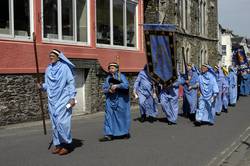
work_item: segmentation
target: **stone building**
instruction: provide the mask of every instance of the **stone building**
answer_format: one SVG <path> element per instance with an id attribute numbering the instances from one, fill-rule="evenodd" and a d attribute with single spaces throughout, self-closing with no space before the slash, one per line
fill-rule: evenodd
<path id="1" fill-rule="evenodd" d="M 218 15 L 217 0 L 146 0 L 144 3 L 144 8 L 145 12 L 144 17 L 145 23 L 162 23 L 173 24 L 177 25 L 177 34 L 176 32 L 177 40 L 177 63 L 180 70 L 182 70 L 184 65 L 182 56 L 186 58 L 186 62 L 190 62 L 196 64 L 197 66 L 201 66 L 201 64 L 206 63 L 213 65 L 217 64 L 219 60 L 218 47 L 217 42 L 218 44 Z"/>

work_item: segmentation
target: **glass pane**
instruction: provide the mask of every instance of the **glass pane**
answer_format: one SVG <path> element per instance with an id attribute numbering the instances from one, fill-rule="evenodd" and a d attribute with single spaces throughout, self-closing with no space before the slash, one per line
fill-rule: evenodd
<path id="1" fill-rule="evenodd" d="M 97 28 L 97 43 L 106 44 L 110 44 L 110 0 L 96 0 L 96 10 Z"/>
<path id="2" fill-rule="evenodd" d="M 58 39 L 58 22 L 57 5 L 57 0 L 43 0 L 43 19 L 44 23 L 43 24 L 44 38 L 47 38 Z"/>
<path id="3" fill-rule="evenodd" d="M 123 8 L 124 4 L 123 0 L 117 0 L 113 1 L 113 35 L 114 45 L 118 45 L 123 46 L 124 44 L 124 32 L 123 15 Z"/>
<path id="4" fill-rule="evenodd" d="M 136 47 L 136 42 L 137 38 L 136 31 L 136 4 L 134 3 L 127 3 L 127 8 L 126 12 L 127 16 L 127 46 L 130 47 Z"/>
<path id="5" fill-rule="evenodd" d="M 15 35 L 20 36 L 30 36 L 30 13 L 29 0 L 14 0 L 14 31 Z"/>
<path id="6" fill-rule="evenodd" d="M 77 11 L 77 41 L 87 42 L 88 29 L 87 28 L 87 4 L 86 0 L 77 0 L 77 5 L 76 3 Z"/>
<path id="7" fill-rule="evenodd" d="M 74 36 L 73 35 L 74 30 L 73 13 L 73 5 L 72 0 L 62 0 L 62 39 L 65 40 L 74 40 Z"/>
<path id="8" fill-rule="evenodd" d="M 0 34 L 10 34 L 10 22 L 9 7 L 9 0 L 1 0 L 0 11 Z"/>

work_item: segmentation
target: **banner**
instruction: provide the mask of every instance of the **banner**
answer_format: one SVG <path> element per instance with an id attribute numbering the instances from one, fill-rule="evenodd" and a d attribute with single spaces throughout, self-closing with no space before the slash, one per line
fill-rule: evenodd
<path id="1" fill-rule="evenodd" d="M 146 51 L 148 68 L 150 76 L 157 82 L 167 86 L 171 85 L 177 78 L 176 61 L 175 35 L 175 29 L 176 29 L 175 25 L 167 24 L 144 24 L 144 31 L 146 47 Z"/>

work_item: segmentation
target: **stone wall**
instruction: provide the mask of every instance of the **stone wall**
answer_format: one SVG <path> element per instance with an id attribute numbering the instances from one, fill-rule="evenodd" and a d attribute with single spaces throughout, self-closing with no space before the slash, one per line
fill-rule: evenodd
<path id="1" fill-rule="evenodd" d="M 36 85 L 36 79 L 35 75 L 29 75 L 26 74 L 22 75 L 0 75 L 0 125 L 5 125 L 14 123 L 23 122 L 34 120 L 41 120 L 41 115 L 40 102 L 38 93 L 38 89 Z M 45 116 L 47 116 L 47 110 L 46 101 L 47 97 L 43 94 L 44 109 L 46 114 Z"/>
<path id="2" fill-rule="evenodd" d="M 36 76 L 29 74 L 20 74 L 18 75 L 0 75 L 0 126 L 17 123 L 30 121 L 34 121 L 41 120 L 41 113 L 39 95 L 38 90 L 36 84 Z M 100 111 L 104 111 L 105 107 L 105 96 L 102 91 L 102 86 L 107 75 L 100 67 L 95 61 L 81 61 L 73 61 L 78 68 L 82 68 L 86 70 L 85 94 L 86 102 L 86 113 L 92 113 Z M 126 73 L 127 78 L 130 84 L 130 90 L 131 102 L 133 106 L 136 102 L 132 96 L 132 91 L 134 82 L 138 73 Z M 43 106 L 45 113 L 46 118 L 48 118 L 47 109 L 47 95 L 43 91 L 42 95 L 44 106 Z M 40 76 L 43 78 L 43 75 Z"/>
<path id="3" fill-rule="evenodd" d="M 147 0 L 144 4 L 145 11 L 144 15 L 145 19 L 145 23 L 160 23 L 175 24 L 177 27 L 176 37 L 177 43 L 177 64 L 181 67 L 180 70 L 182 70 L 181 64 L 183 60 L 182 55 L 182 48 L 189 51 L 189 58 L 190 62 L 195 63 L 193 64 L 199 65 L 201 60 L 201 51 L 206 52 L 208 57 L 207 58 L 207 63 L 214 65 L 218 62 L 219 58 L 218 54 L 217 39 L 218 13 L 217 0 L 206 0 L 207 11 L 206 18 L 206 34 L 200 34 L 198 27 L 199 23 L 198 18 L 199 20 L 199 0 L 188 0 L 189 6 L 188 13 L 189 15 L 187 19 L 188 21 L 186 30 L 181 27 L 181 12 L 179 7 L 181 0 Z"/>

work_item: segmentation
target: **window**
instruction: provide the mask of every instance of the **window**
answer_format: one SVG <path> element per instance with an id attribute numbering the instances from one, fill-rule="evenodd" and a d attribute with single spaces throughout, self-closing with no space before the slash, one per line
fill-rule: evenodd
<path id="1" fill-rule="evenodd" d="M 74 42 L 87 42 L 88 40 L 88 36 L 87 5 L 87 0 L 43 0 L 43 38 L 51 40 L 56 40 Z"/>
<path id="2" fill-rule="evenodd" d="M 226 45 L 222 45 L 222 55 L 226 55 L 227 53 L 227 49 L 226 51 L 227 47 Z"/>
<path id="3" fill-rule="evenodd" d="M 98 44 L 103 44 L 115 46 L 136 47 L 137 35 L 136 31 L 137 27 L 136 22 L 136 15 L 137 1 L 133 0 L 96 0 L 96 31 L 97 29 L 96 35 L 97 39 L 96 39 Z"/>
<path id="4" fill-rule="evenodd" d="M 0 10 L 0 35 L 15 38 L 29 38 L 31 33 L 31 26 L 30 28 L 31 22 L 30 24 L 31 18 L 31 11 L 30 6 L 32 6 L 30 0 L 3 0 L 1 1 Z"/>

